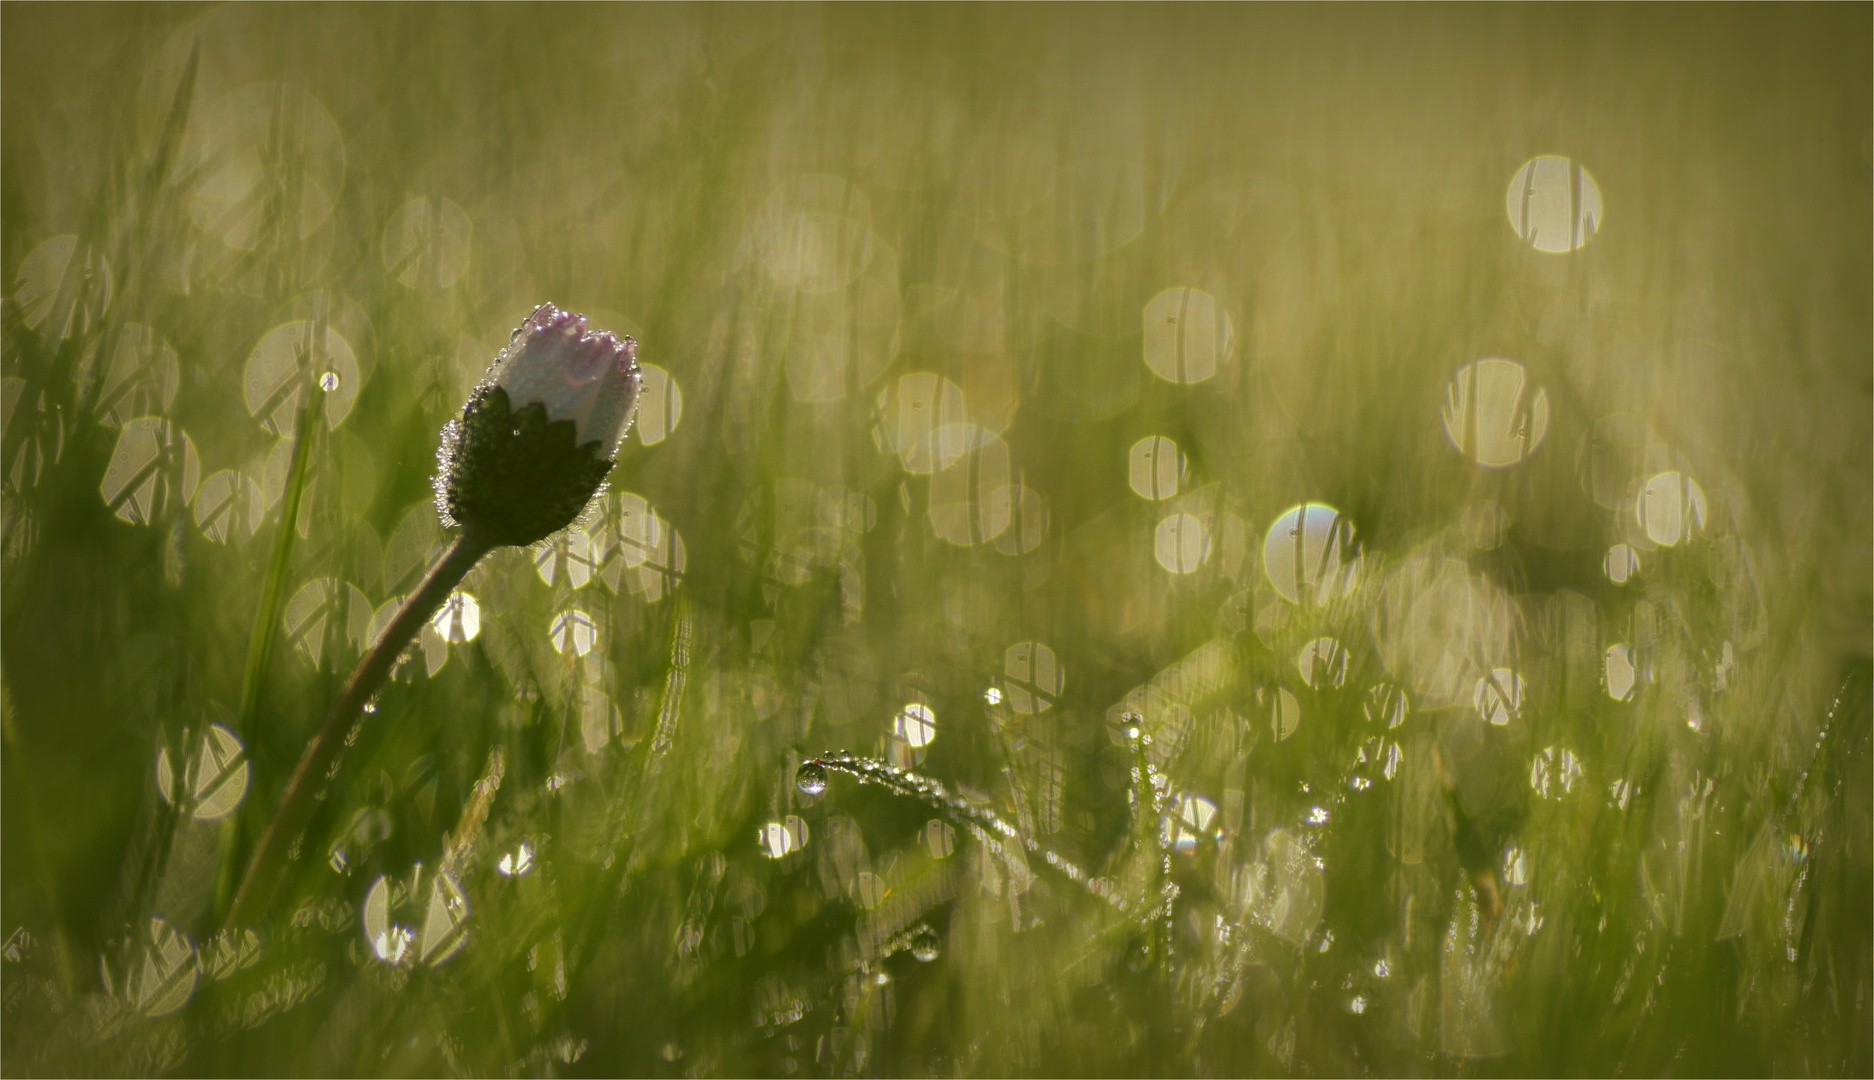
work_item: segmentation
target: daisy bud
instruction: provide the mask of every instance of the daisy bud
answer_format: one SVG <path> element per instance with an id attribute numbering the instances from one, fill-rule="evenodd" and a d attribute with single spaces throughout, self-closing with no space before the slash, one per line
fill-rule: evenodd
<path id="1" fill-rule="evenodd" d="M 635 412 L 640 381 L 634 339 L 587 329 L 586 318 L 545 304 L 536 309 L 514 333 L 464 407 L 463 414 L 443 428 L 435 487 L 439 512 L 446 524 L 459 525 L 489 545 L 527 545 L 538 541 L 573 522 L 600 488 Z"/>

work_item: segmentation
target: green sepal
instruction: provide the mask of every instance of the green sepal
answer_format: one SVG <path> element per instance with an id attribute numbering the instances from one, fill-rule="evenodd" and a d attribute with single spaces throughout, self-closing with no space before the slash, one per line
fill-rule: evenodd
<path id="1" fill-rule="evenodd" d="M 530 545 L 571 524 L 586 507 L 612 467 L 613 461 L 602 456 L 599 440 L 575 446 L 576 427 L 571 420 L 549 421 L 544 406 L 536 401 L 513 411 L 504 388 L 487 383 L 474 390 L 461 417 L 444 436 L 439 489 L 441 508 L 452 521 L 494 545 Z"/>

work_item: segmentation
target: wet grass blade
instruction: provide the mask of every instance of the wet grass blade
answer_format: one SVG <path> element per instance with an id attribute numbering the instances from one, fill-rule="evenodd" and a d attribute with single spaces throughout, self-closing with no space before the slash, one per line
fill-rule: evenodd
<path id="1" fill-rule="evenodd" d="M 274 550 L 250 634 L 243 675 L 236 736 L 251 746 L 267 674 L 277 637 L 288 576 L 298 532 L 297 525 L 307 478 L 311 442 L 316 434 L 311 420 L 318 414 L 315 395 L 308 389 L 304 394 L 296 419 L 293 451 Z M 225 918 L 246 857 L 241 814 L 231 815 L 222 830 L 214 911 L 217 925 Z"/>

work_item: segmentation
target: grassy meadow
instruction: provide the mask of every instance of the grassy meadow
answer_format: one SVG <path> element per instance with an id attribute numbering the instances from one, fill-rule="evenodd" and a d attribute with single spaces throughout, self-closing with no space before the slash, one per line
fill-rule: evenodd
<path id="1" fill-rule="evenodd" d="M 1867 1075 L 1874 1067 L 1874 712 L 1874 24 L 1865 5 L 95 5 L 3 3 L 0 16 L 0 1071 L 10 1075 Z M 607 488 L 572 529 L 481 560 L 373 700 L 257 916 L 230 920 L 236 890 L 302 753 L 361 657 L 450 540 L 432 499 L 438 435 L 522 319 L 547 300 L 638 341 L 644 392 Z"/>

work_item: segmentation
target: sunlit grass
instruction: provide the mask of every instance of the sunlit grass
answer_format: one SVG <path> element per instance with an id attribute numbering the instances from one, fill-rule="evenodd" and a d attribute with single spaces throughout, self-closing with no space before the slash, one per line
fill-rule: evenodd
<path id="1" fill-rule="evenodd" d="M 1864 1074 L 1870 1070 L 1870 261 L 1867 9 L 1191 9 L 282 7 L 96 9 L 0 6 L 0 328 L 4 817 L 0 819 L 0 1067 L 11 1074 Z M 604 496 L 566 533 L 483 559 L 374 701 L 262 912 L 228 925 L 237 888 L 301 755 L 358 659 L 450 542 L 431 501 L 437 436 L 519 320 L 548 300 L 640 342 L 645 401 Z"/>

